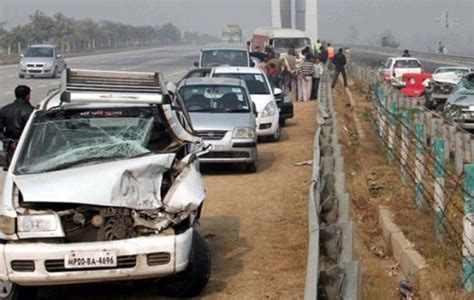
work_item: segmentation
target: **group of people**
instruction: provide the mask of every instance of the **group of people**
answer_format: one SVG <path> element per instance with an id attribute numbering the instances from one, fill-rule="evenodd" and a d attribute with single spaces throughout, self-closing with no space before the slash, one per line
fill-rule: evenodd
<path id="1" fill-rule="evenodd" d="M 323 74 L 328 67 L 331 69 L 334 64 L 335 72 L 332 84 L 334 89 L 340 74 L 343 78 L 344 86 L 348 86 L 345 68 L 347 61 L 348 50 L 340 49 L 336 52 L 330 43 L 325 48 L 318 39 L 314 51 L 311 51 L 310 47 L 306 47 L 299 53 L 293 48 L 289 49 L 287 55 L 282 55 L 283 59 L 277 56 L 271 47 L 266 47 L 262 52 L 258 46 L 250 55 L 257 58 L 261 61 L 260 67 L 264 70 L 275 87 L 279 87 L 285 92 L 290 92 L 292 101 L 303 101 L 316 100 L 318 95 L 320 80 Z"/>

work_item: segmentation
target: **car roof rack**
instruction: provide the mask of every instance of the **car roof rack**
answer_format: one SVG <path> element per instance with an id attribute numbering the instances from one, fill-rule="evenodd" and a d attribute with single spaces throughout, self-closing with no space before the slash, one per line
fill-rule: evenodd
<path id="1" fill-rule="evenodd" d="M 61 81 L 61 102 L 81 101 L 82 102 L 103 102 L 158 103 L 163 103 L 164 98 L 168 99 L 168 92 L 164 83 L 163 77 L 160 73 L 146 72 L 134 72 L 112 71 L 93 70 L 77 69 L 68 69 L 62 74 Z"/>

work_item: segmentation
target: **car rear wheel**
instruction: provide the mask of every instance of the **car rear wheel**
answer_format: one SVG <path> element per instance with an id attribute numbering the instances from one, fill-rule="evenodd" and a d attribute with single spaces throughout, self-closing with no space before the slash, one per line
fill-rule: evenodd
<path id="1" fill-rule="evenodd" d="M 197 231 L 194 231 L 191 251 L 188 265 L 186 270 L 174 276 L 168 278 L 164 278 L 160 283 L 162 284 L 161 289 L 164 295 L 170 297 L 174 297 L 185 298 L 198 296 L 206 286 L 210 277 L 211 265 L 211 258 L 207 243 Z"/>

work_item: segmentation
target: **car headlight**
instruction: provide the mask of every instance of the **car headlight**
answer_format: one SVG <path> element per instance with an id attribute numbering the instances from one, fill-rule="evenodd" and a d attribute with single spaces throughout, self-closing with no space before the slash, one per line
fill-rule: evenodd
<path id="1" fill-rule="evenodd" d="M 274 116 L 272 115 L 274 115 L 276 111 L 276 107 L 275 102 L 271 101 L 273 102 L 269 102 L 265 107 L 263 111 L 262 117 Z"/>
<path id="2" fill-rule="evenodd" d="M 6 216 L 0 216 L 0 232 L 1 232 L 6 235 L 10 235 L 15 234 L 15 218 L 10 217 Z"/>
<path id="3" fill-rule="evenodd" d="M 245 127 L 238 127 L 234 129 L 232 137 L 238 139 L 251 139 L 255 138 L 255 130 L 251 128 Z"/>
<path id="4" fill-rule="evenodd" d="M 44 68 L 51 69 L 54 63 L 52 62 L 47 62 L 44 64 Z"/>
<path id="5" fill-rule="evenodd" d="M 27 233 L 28 232 L 52 232 L 58 230 L 59 224 L 58 216 L 54 215 L 25 215 L 23 216 L 18 216 L 17 221 L 18 231 L 19 233 L 23 232 Z"/>

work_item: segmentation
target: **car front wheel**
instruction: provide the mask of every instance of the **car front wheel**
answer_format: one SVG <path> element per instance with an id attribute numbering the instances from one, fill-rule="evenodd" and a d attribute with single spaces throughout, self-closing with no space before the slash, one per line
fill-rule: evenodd
<path id="1" fill-rule="evenodd" d="M 184 271 L 174 276 L 168 278 L 164 278 L 161 282 L 161 289 L 164 295 L 170 297 L 188 298 L 198 296 L 206 286 L 210 277 L 211 265 L 211 258 L 207 243 L 197 231 L 194 231 L 191 251 L 188 266 Z"/>
<path id="2" fill-rule="evenodd" d="M 0 300 L 11 300 L 30 299 L 34 299 L 36 298 L 35 289 L 31 287 L 23 287 L 16 285 L 16 284 L 5 281 L 0 281 Z"/>
<path id="3" fill-rule="evenodd" d="M 282 133 L 282 129 L 279 123 L 277 129 L 273 135 L 269 137 L 270 142 L 278 142 L 281 138 Z"/>

